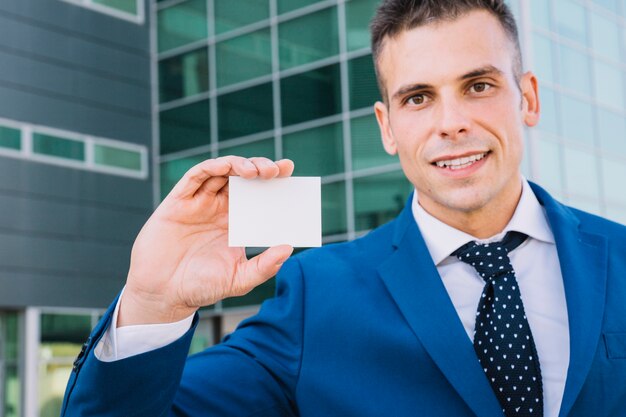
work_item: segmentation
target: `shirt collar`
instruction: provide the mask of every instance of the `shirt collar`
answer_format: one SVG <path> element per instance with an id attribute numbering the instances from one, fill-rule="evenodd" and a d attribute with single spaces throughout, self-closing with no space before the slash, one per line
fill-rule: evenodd
<path id="1" fill-rule="evenodd" d="M 425 211 L 418 203 L 418 195 L 416 190 L 413 197 L 412 206 L 412 211 L 435 265 L 439 264 L 461 246 L 471 241 L 486 243 L 501 240 L 508 231 L 516 231 L 521 232 L 534 239 L 553 244 L 555 243 L 554 237 L 548 223 L 546 214 L 533 192 L 526 179 L 523 179 L 521 197 L 512 218 L 503 231 L 487 239 L 480 239 L 452 227 L 444 223 Z"/>

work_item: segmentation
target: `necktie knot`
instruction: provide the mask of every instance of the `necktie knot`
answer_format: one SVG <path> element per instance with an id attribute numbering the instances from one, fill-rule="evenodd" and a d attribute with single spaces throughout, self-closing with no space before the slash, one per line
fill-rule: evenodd
<path id="1" fill-rule="evenodd" d="M 498 242 L 483 244 L 482 243 L 470 242 L 464 245 L 453 253 L 459 260 L 472 266 L 485 281 L 498 279 L 497 278 L 508 273 L 513 273 L 513 268 L 508 257 L 508 253 L 517 247 L 526 239 L 526 235 L 518 232 L 508 232 L 503 240 Z"/>

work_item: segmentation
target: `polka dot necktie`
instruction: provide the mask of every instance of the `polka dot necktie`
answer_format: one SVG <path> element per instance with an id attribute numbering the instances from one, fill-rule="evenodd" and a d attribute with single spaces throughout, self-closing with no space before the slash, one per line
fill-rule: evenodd
<path id="1" fill-rule="evenodd" d="M 502 241 L 488 244 L 467 243 L 452 254 L 460 260 L 474 267 L 485 284 L 477 309 L 474 339 L 474 348 L 485 373 L 507 417 L 518 417 L 543 416 L 543 392 L 540 366 L 532 334 L 527 319 L 513 268 L 507 254 L 525 241 L 526 235 L 516 232 L 508 232 Z"/>

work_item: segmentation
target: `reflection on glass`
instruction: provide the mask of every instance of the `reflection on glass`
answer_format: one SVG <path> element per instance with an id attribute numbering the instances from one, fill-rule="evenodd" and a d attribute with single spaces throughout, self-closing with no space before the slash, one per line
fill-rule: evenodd
<path id="1" fill-rule="evenodd" d="M 262 76 L 271 73 L 271 37 L 269 28 L 258 31 L 223 41 L 216 44 L 216 59 L 217 83 L 218 87 L 228 85 Z"/>
<path id="2" fill-rule="evenodd" d="M 557 194 L 562 194 L 562 172 L 560 150 L 560 144 L 550 141 L 540 136 L 535 142 L 536 150 L 533 157 L 537 158 L 536 163 L 537 173 L 537 180 L 540 184 L 551 192 Z"/>
<path id="3" fill-rule="evenodd" d="M 594 199 L 598 199 L 598 183 L 596 163 L 596 158 L 593 154 L 578 149 L 574 149 L 566 146 L 564 149 L 564 165 L 566 177 L 565 178 L 569 195 L 575 195 L 587 197 Z"/>
<path id="4" fill-rule="evenodd" d="M 74 360 L 80 351 L 82 345 L 90 334 L 92 323 L 91 315 L 55 314 L 41 314 L 41 341 L 39 351 L 39 417 L 57 417 L 60 413 L 65 388 L 71 372 Z"/>
<path id="5" fill-rule="evenodd" d="M 286 69 L 338 54 L 339 49 L 336 7 L 332 7 L 299 18 L 281 23 L 278 28 L 279 40 L 280 68 Z"/>
<path id="6" fill-rule="evenodd" d="M 187 171 L 192 167 L 206 159 L 211 157 L 210 153 L 207 153 L 190 157 L 178 159 L 161 163 L 160 168 L 160 193 L 161 199 L 164 199 L 171 190 Z"/>
<path id="7" fill-rule="evenodd" d="M 93 3 L 102 5 L 120 11 L 136 15 L 138 14 L 138 7 L 137 0 L 92 0 Z"/>
<path id="8" fill-rule="evenodd" d="M 380 100 L 380 96 L 376 79 L 373 61 L 370 54 L 365 56 L 353 59 L 348 62 L 348 66 L 350 87 L 350 110 L 366 107 L 372 107 L 376 101 Z"/>
<path id="9" fill-rule="evenodd" d="M 174 6 L 159 10 L 157 18 L 158 42 L 158 51 L 161 52 L 185 45 L 192 42 L 207 38 L 207 25 L 206 0 L 189 0 L 184 2 L 176 3 Z"/>
<path id="10" fill-rule="evenodd" d="M 356 170 L 394 163 L 399 161 L 397 157 L 388 155 L 383 148 L 379 129 L 374 114 L 356 118 L 351 120 L 352 165 L 354 170 Z"/>
<path id="11" fill-rule="evenodd" d="M 94 161 L 96 165 L 127 169 L 135 171 L 141 171 L 142 167 L 141 160 L 141 154 L 137 151 L 119 148 L 105 145 L 95 144 L 94 147 Z"/>
<path id="12" fill-rule="evenodd" d="M 18 129 L 0 126 L 0 148 L 5 148 L 17 150 L 21 150 L 21 131 Z"/>
<path id="13" fill-rule="evenodd" d="M 84 161 L 85 157 L 85 143 L 81 141 L 64 138 L 41 133 L 33 133 L 32 137 L 33 141 L 33 153 L 38 154 L 79 161 Z"/>
<path id="14" fill-rule="evenodd" d="M 224 147 L 219 149 L 219 156 L 230 155 L 242 156 L 247 158 L 254 157 L 265 157 L 275 161 L 275 152 L 274 139 L 272 138 L 253 142 L 242 145 Z"/>
<path id="15" fill-rule="evenodd" d="M 408 196 L 414 188 L 405 177 L 402 171 L 396 171 L 391 173 L 377 175 L 354 179 L 354 193 L 355 227 L 356 231 L 362 231 L 372 229 L 393 219 L 404 207 Z"/>
<path id="16" fill-rule="evenodd" d="M 346 207 L 345 182 L 341 181 L 322 185 L 322 232 L 324 236 L 343 233 L 347 232 Z"/>
<path id="17" fill-rule="evenodd" d="M 290 125 L 314 119 L 333 115 L 341 112 L 341 90 L 339 64 L 332 65 L 288 77 L 281 80 L 281 105 L 283 125 Z"/>
<path id="18" fill-rule="evenodd" d="M 624 94 L 623 73 L 617 68 L 599 61 L 594 61 L 594 67 L 595 91 L 597 100 L 606 105 L 614 107 L 623 111 L 624 105 Z"/>
<path id="19" fill-rule="evenodd" d="M 601 108 L 597 108 L 598 120 L 598 126 L 600 145 L 604 151 L 613 155 L 618 156 L 626 157 L 626 121 L 623 115 L 618 113 Z"/>
<path id="20" fill-rule="evenodd" d="M 203 92 L 208 91 L 208 66 L 207 47 L 163 60 L 159 62 L 159 84 L 160 102 L 164 102 L 189 96 Z"/>
<path id="21" fill-rule="evenodd" d="M 21 356 L 23 348 L 20 344 L 21 337 L 20 333 L 18 313 L 10 311 L 0 312 L 0 373 L 4 373 L 3 377 L 0 382 L 0 415 L 7 417 L 22 417 L 21 402 L 21 380 L 19 371 L 20 363 L 24 360 Z"/>
<path id="22" fill-rule="evenodd" d="M 182 150 L 210 144 L 210 121 L 209 100 L 203 100 L 201 101 L 161 112 L 160 115 L 160 152 L 162 155 Z"/>
<path id="23" fill-rule="evenodd" d="M 561 107 L 562 109 L 561 118 L 563 134 L 568 141 L 573 140 L 593 146 L 594 142 L 593 119 L 592 120 L 593 108 L 590 103 L 565 95 L 561 95 Z"/>
<path id="24" fill-rule="evenodd" d="M 274 115 L 272 101 L 272 83 L 267 83 L 261 85 L 241 90 L 218 97 L 218 126 L 219 132 L 218 137 L 220 141 L 232 138 L 249 135 L 255 133 L 273 129 L 274 125 Z"/>
<path id="25" fill-rule="evenodd" d="M 294 10 L 300 8 L 322 1 L 323 0 L 277 0 L 278 14 L 280 14 Z"/>
<path id="26" fill-rule="evenodd" d="M 567 37 L 582 43 L 586 44 L 587 40 L 586 33 L 586 26 L 585 11 L 584 7 L 573 0 L 555 0 L 555 16 L 557 29 L 560 34 Z M 548 3 L 546 2 L 532 2 L 535 3 Z"/>
<path id="27" fill-rule="evenodd" d="M 224 32 L 262 20 L 269 18 L 269 0 L 214 0 L 215 30 L 217 34 Z"/>
<path id="28" fill-rule="evenodd" d="M 294 175 L 307 176 L 321 176 L 333 174 L 341 172 L 344 168 L 343 159 L 343 146 L 342 123 L 336 123 L 289 134 L 283 136 L 283 153 L 284 157 L 293 160 L 295 164 Z"/>
<path id="29" fill-rule="evenodd" d="M 375 13 L 377 7 L 381 2 L 378 0 L 353 0 L 346 2 L 345 6 L 346 10 L 346 28 L 347 44 L 348 50 L 355 50 L 368 47 L 370 46 L 370 39 L 369 24 Z"/>
<path id="30" fill-rule="evenodd" d="M 554 83 L 552 44 L 550 40 L 539 34 L 534 34 L 533 39 L 534 66 L 539 80 Z"/>
<path id="31" fill-rule="evenodd" d="M 557 120 L 557 115 L 556 104 L 557 96 L 554 90 L 541 86 L 539 93 L 541 104 L 541 116 L 539 121 L 538 128 L 544 131 L 554 134 L 559 134 L 559 126 Z"/>
<path id="32" fill-rule="evenodd" d="M 560 71 L 558 81 L 565 87 L 577 93 L 581 93 L 587 95 L 591 95 L 591 80 L 589 72 L 589 60 L 588 56 L 578 50 L 569 47 L 564 45 L 560 45 Z"/>
<path id="33" fill-rule="evenodd" d="M 533 25 L 545 29 L 550 30 L 551 27 L 550 22 L 550 1 L 534 1 L 530 3 L 531 19 Z"/>
<path id="34" fill-rule="evenodd" d="M 594 52 L 613 60 L 619 60 L 620 49 L 619 44 L 619 31 L 617 23 L 595 13 L 591 13 L 592 41 L 592 45 Z"/>
<path id="35" fill-rule="evenodd" d="M 618 203 L 624 205 L 626 209 L 626 193 L 624 193 L 624 179 L 626 179 L 626 164 L 609 159 L 603 158 L 601 162 L 602 173 L 604 185 L 604 191 L 607 201 Z"/>

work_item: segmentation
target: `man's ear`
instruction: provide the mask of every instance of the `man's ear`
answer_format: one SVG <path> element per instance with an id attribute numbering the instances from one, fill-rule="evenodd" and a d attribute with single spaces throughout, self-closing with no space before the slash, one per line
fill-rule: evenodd
<path id="1" fill-rule="evenodd" d="M 525 124 L 530 127 L 534 126 L 539 122 L 540 112 L 540 105 L 538 91 L 538 84 L 537 79 L 532 72 L 526 72 L 522 77 L 520 83 L 520 87 L 522 95 L 522 116 Z"/>
<path id="2" fill-rule="evenodd" d="M 383 147 L 388 154 L 393 155 L 397 154 L 397 145 L 393 135 L 389 120 L 389 111 L 387 106 L 383 102 L 377 101 L 374 106 L 376 118 L 380 129 Z"/>

